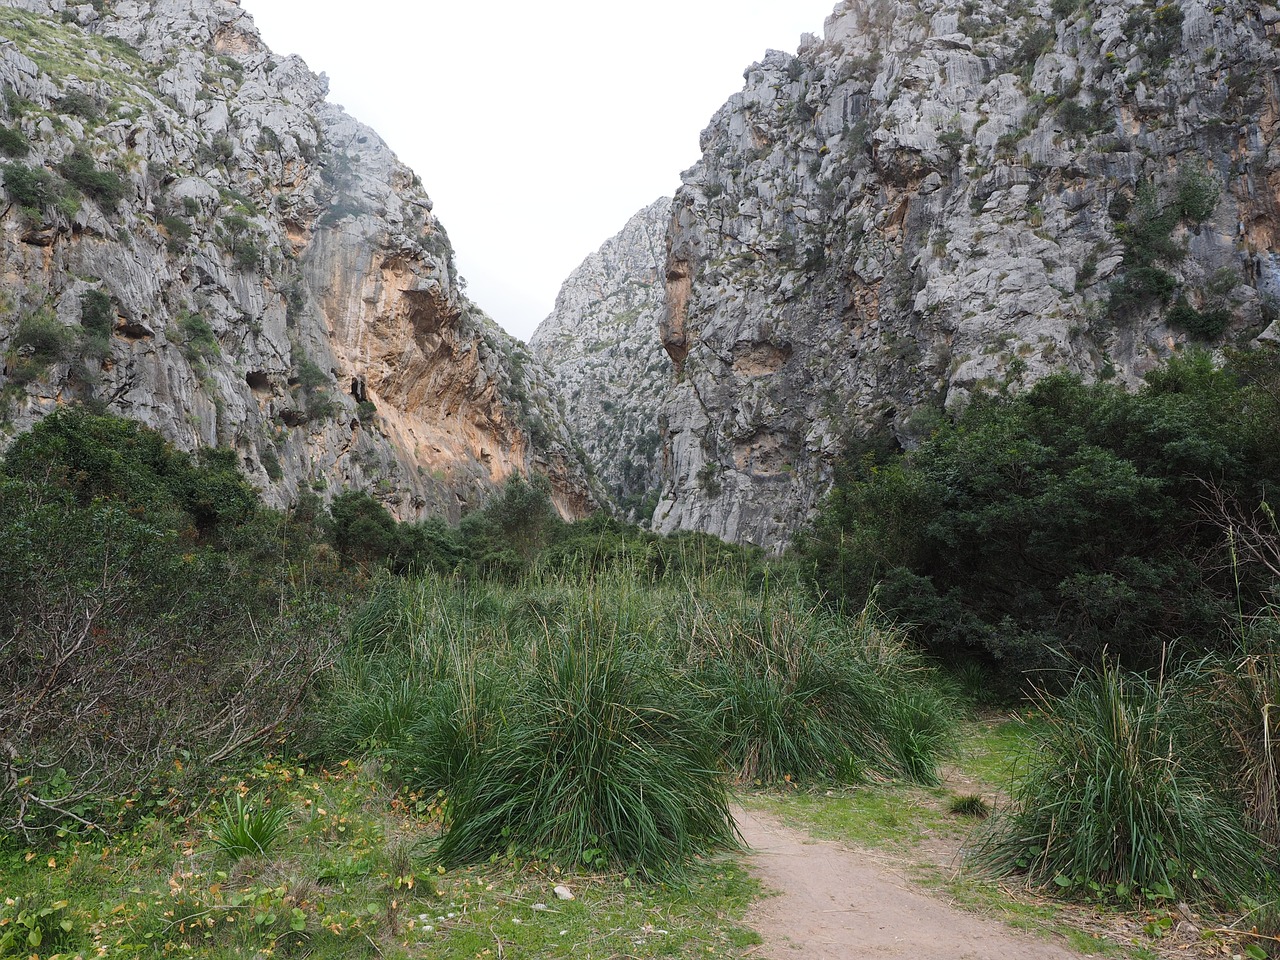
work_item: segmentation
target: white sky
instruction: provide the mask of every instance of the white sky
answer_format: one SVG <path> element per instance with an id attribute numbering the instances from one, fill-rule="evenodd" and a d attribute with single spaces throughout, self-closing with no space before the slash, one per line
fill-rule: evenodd
<path id="1" fill-rule="evenodd" d="M 559 286 L 572 270 L 639 209 L 680 187 L 679 173 L 699 159 L 698 134 L 727 98 L 742 87 L 742 71 L 772 48 L 795 52 L 804 31 L 819 35 L 837 0 L 398 0 L 241 0 L 276 53 L 301 55 L 313 71 L 329 74 L 331 99 L 379 133 L 420 176 L 452 241 L 472 299 L 515 335 L 525 340 L 552 309 Z"/>

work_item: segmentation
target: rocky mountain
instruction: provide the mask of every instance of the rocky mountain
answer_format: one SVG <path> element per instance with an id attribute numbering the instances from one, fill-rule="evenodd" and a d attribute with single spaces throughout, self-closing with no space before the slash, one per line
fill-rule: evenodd
<path id="1" fill-rule="evenodd" d="M 571 432 L 622 514 L 645 522 L 651 517 L 664 481 L 660 442 L 666 428 L 662 409 L 672 377 L 672 365 L 657 336 L 664 306 L 663 267 L 672 202 L 666 197 L 638 212 L 619 233 L 586 259 L 563 284 L 552 313 L 536 330 L 530 344 L 535 355 L 546 364 L 566 402 L 565 410 Z"/>
<path id="2" fill-rule="evenodd" d="M 1125 0 L 845 0 L 827 21 L 824 38 L 806 37 L 796 55 L 774 52 L 747 70 L 745 88 L 718 112 L 701 136 L 702 160 L 684 175 L 670 225 L 661 339 L 677 370 L 665 403 L 667 476 L 653 522 L 659 530 L 700 529 L 736 540 L 777 546 L 806 519 L 830 484 L 837 456 L 875 433 L 909 446 L 977 393 L 1019 390 L 1054 369 L 1132 384 L 1172 352 L 1196 343 L 1214 347 L 1276 337 L 1280 163 L 1277 141 L 1280 9 L 1271 1 Z"/>
<path id="3" fill-rule="evenodd" d="M 231 445 L 272 504 L 291 503 L 303 489 L 361 488 L 373 492 L 403 519 L 430 513 L 456 518 L 511 473 L 542 473 L 550 479 L 555 503 L 566 516 L 583 515 L 595 501 L 540 364 L 465 297 L 450 243 L 421 184 L 375 133 L 326 100 L 327 84 L 299 59 L 272 54 L 236 0 L 0 0 L 0 183 L 0 325 L 2 430 L 10 436 L 64 403 L 82 401 L 150 424 L 183 448 Z"/>

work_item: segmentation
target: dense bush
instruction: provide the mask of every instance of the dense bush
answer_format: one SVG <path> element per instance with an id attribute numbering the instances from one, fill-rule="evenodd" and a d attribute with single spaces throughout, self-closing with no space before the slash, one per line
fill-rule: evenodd
<path id="1" fill-rule="evenodd" d="M 13 200 L 21 207 L 37 210 L 41 210 L 57 202 L 61 195 L 61 184 L 47 171 L 42 168 L 34 168 L 21 163 L 10 163 L 3 166 L 5 190 Z"/>
<path id="2" fill-rule="evenodd" d="M 826 599 L 859 609 L 875 591 L 884 611 L 919 627 L 917 635 L 931 650 L 950 655 L 980 650 L 1012 672 L 1055 667 L 1051 647 L 1093 662 L 1105 647 L 1127 664 L 1155 663 L 1165 640 L 1183 637 L 1187 653 L 1224 643 L 1223 626 L 1238 601 L 1247 609 L 1257 609 L 1272 581 L 1264 570 L 1241 571 L 1240 582 L 1224 569 L 1222 526 L 1202 509 L 1210 485 L 1254 504 L 1280 479 L 1280 460 L 1272 438 L 1280 422 L 1274 390 L 1275 357 L 1255 357 L 1249 382 L 1243 360 L 1229 370 L 1216 370 L 1206 355 L 1192 355 L 1153 373 L 1137 395 L 1061 375 L 1044 380 L 1021 397 L 981 400 L 901 462 L 868 463 L 835 490 L 800 549 L 815 589 Z"/>
<path id="3" fill-rule="evenodd" d="M 641 647 L 612 644 L 599 631 L 605 624 L 587 622 L 552 631 L 504 708 L 504 718 L 487 744 L 464 769 L 449 791 L 449 824 L 438 853 L 446 864 L 482 861 L 513 846 L 523 851 L 547 851 L 593 867 L 635 868 L 648 875 L 666 875 L 685 866 L 696 855 L 733 841 L 733 829 L 716 753 L 704 735 L 699 712 L 673 698 L 660 663 Z"/>
<path id="4" fill-rule="evenodd" d="M 194 459 L 174 450 L 154 434 L 132 423 L 70 411 L 48 417 L 11 446 L 0 474 L 0 619 L 8 631 L 0 652 L 0 721 L 7 747 L 0 755 L 0 823 L 29 835 L 54 826 L 110 826 L 141 809 L 137 802 L 179 758 L 198 769 L 261 746 L 297 719 L 318 673 L 331 658 L 336 611 L 328 592 L 315 591 L 325 566 L 313 552 L 313 538 L 283 517 L 258 509 L 254 493 L 235 472 L 235 454 L 218 450 Z"/>
<path id="5" fill-rule="evenodd" d="M 125 185 L 119 175 L 111 171 L 99 169 L 91 154 L 82 147 L 77 147 L 74 151 L 62 160 L 58 167 L 60 173 L 72 184 L 78 188 L 88 197 L 96 202 L 106 211 L 114 212 L 125 193 Z"/>
<path id="6" fill-rule="evenodd" d="M 101 336 L 107 336 L 113 331 L 116 318 L 116 312 L 111 299 L 107 294 L 99 290 L 88 290 L 81 296 L 81 326 L 90 333 Z"/>
<path id="7" fill-rule="evenodd" d="M 692 677 L 727 762 L 741 781 L 770 783 L 819 779 L 855 783 L 869 772 L 936 784 L 938 760 L 949 740 L 950 709 L 928 681 L 924 666 L 899 640 L 866 612 L 852 625 L 808 607 L 795 592 L 781 591 L 756 598 L 739 595 L 737 603 L 710 603 L 700 610 L 690 632 L 702 641 L 690 654 L 697 665 Z"/>

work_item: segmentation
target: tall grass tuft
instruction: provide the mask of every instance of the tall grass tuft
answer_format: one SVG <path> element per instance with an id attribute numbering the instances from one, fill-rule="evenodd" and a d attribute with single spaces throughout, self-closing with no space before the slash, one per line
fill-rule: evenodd
<path id="1" fill-rule="evenodd" d="M 678 872 L 695 856 L 732 843 L 735 836 L 717 758 L 698 715 L 680 697 L 661 658 L 617 632 L 616 610 L 603 605 L 599 592 L 587 590 L 575 615 L 549 628 L 542 642 L 529 648 L 523 674 L 485 745 L 471 758 L 449 795 L 448 828 L 437 851 L 444 864 L 476 862 L 511 849 L 594 867 L 633 868 L 648 876 L 666 876 Z"/>
<path id="2" fill-rule="evenodd" d="M 1219 785 L 1199 759 L 1203 720 L 1193 715 L 1172 684 L 1131 674 L 1110 663 L 1079 678 L 1073 690 L 1059 700 L 1042 699 L 1045 718 L 1021 773 L 1014 780 L 1012 808 L 992 818 L 971 852 L 972 861 L 997 874 L 1024 873 L 1029 883 L 1119 898 L 1149 895 L 1231 903 L 1261 886 L 1260 847 L 1224 782 Z"/>
<path id="3" fill-rule="evenodd" d="M 869 609 L 856 621 L 845 620 L 804 602 L 795 592 L 757 596 L 738 595 L 735 601 L 706 604 L 693 630 L 694 679 L 729 766 L 744 782 L 775 782 L 786 778 L 855 781 L 871 772 L 937 783 L 937 762 L 951 742 L 951 709 L 929 679 L 921 661 Z"/>
<path id="4" fill-rule="evenodd" d="M 1219 737 L 1219 748 L 1225 753 L 1229 775 L 1258 836 L 1272 851 L 1280 847 L 1280 652 L 1275 648 L 1280 630 L 1280 611 L 1273 610 L 1245 625 L 1241 646 L 1234 656 L 1214 658 L 1197 664 L 1198 681 L 1194 686 L 1202 694 Z"/>

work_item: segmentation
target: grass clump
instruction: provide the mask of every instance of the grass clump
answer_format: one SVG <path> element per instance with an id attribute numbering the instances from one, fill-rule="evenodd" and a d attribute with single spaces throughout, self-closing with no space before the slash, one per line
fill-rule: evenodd
<path id="1" fill-rule="evenodd" d="M 774 783 L 786 779 L 855 782 L 869 771 L 929 783 L 937 782 L 937 761 L 949 740 L 950 708 L 930 683 L 914 684 L 926 674 L 922 663 L 892 630 L 877 622 L 869 610 L 853 622 L 821 611 L 789 591 L 762 598 L 737 597 L 739 604 L 709 604 L 695 624 L 695 635 L 702 645 L 694 679 L 731 769 L 744 782 Z"/>
<path id="2" fill-rule="evenodd" d="M 473 863 L 508 852 L 547 857 L 558 863 L 633 869 L 652 877 L 678 874 L 694 858 L 734 840 L 725 800 L 727 779 L 852 781 L 870 772 L 931 782 L 949 733 L 947 702 L 936 693 L 922 663 L 868 616 L 853 624 L 803 600 L 793 586 L 759 590 L 715 575 L 694 582 L 653 582 L 651 567 L 638 560 L 586 582 L 545 572 L 514 586 L 427 576 L 416 580 L 385 578 L 354 618 L 351 646 L 329 700 L 330 719 L 319 750 L 328 757 L 371 752 L 406 786 L 425 795 L 442 790 L 449 800 L 440 855 L 446 864 Z"/>
<path id="3" fill-rule="evenodd" d="M 550 851 L 588 867 L 635 868 L 645 875 L 664 876 L 678 871 L 698 855 L 732 842 L 733 831 L 716 755 L 704 736 L 697 714 L 677 703 L 663 687 L 661 667 L 637 651 L 599 645 L 589 637 L 550 636 L 506 709 L 507 718 L 468 766 L 449 796 L 449 826 L 438 851 L 444 864 L 476 862 L 505 850 Z"/>
<path id="4" fill-rule="evenodd" d="M 1201 759 L 1203 754 L 1193 732 L 1198 726 L 1174 684 L 1126 673 L 1112 663 L 1083 676 L 1062 699 L 1042 702 L 1044 718 L 1020 775 L 1013 781 L 1013 807 L 988 821 L 992 828 L 978 841 L 972 856 L 977 865 L 1000 874 L 1020 873 L 1033 885 L 1109 898 L 1149 897 L 1235 903 L 1262 888 L 1261 848 L 1225 785 Z"/>
<path id="5" fill-rule="evenodd" d="M 214 825 L 212 839 L 215 846 L 233 861 L 245 856 L 265 854 L 285 833 L 287 826 L 287 810 L 263 804 L 248 804 L 244 796 L 237 792 L 233 804 L 223 800 L 223 818 Z"/>
<path id="6" fill-rule="evenodd" d="M 948 805 L 948 810 L 951 814 L 981 820 L 985 819 L 991 815 L 991 806 L 982 796 L 974 794 L 965 794 L 954 797 Z"/>

